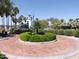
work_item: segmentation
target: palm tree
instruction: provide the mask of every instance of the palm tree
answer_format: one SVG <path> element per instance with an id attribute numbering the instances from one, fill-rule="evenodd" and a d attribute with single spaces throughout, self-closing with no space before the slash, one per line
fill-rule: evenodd
<path id="1" fill-rule="evenodd" d="M 60 22 L 63 23 L 64 23 L 64 19 L 60 19 Z"/>
<path id="2" fill-rule="evenodd" d="M 11 2 L 7 2 L 8 7 L 7 8 L 5 13 L 6 15 L 6 23 L 7 27 L 6 27 L 8 31 L 9 27 L 9 16 L 11 16 L 11 14 L 10 14 L 13 7 L 13 3 Z"/>
<path id="3" fill-rule="evenodd" d="M 2 19 L 2 26 L 4 29 L 4 21 L 3 12 L 1 6 L 0 7 L 0 15 Z"/>
<path id="4" fill-rule="evenodd" d="M 3 27 L 4 29 L 4 3 L 3 5 L 4 0 L 0 0 L 0 15 L 2 19 Z"/>
<path id="5" fill-rule="evenodd" d="M 76 28 L 79 28 L 79 18 L 76 18 L 75 20 L 76 24 Z"/>
<path id="6" fill-rule="evenodd" d="M 27 20 L 26 16 L 25 18 L 24 16 L 24 22 L 28 21 Z"/>
<path id="7" fill-rule="evenodd" d="M 19 20 L 17 20 L 19 24 L 22 23 L 23 19 L 24 21 L 24 16 L 22 15 L 17 19 Z"/>
<path id="8" fill-rule="evenodd" d="M 16 16 L 19 12 L 19 9 L 17 7 L 13 7 L 11 13 L 11 17 L 14 24 L 15 24 L 15 28 L 16 28 L 17 22 L 18 18 L 17 20 Z"/>
<path id="9" fill-rule="evenodd" d="M 38 33 L 40 28 L 41 28 L 41 26 L 39 22 L 39 19 L 37 17 L 35 22 L 34 20 L 34 28 L 36 32 L 37 33 Z"/>
<path id="10" fill-rule="evenodd" d="M 14 22 L 14 28 L 16 28 L 18 21 L 17 22 L 18 19 L 14 16 L 11 17 L 13 24 Z"/>
<path id="11" fill-rule="evenodd" d="M 69 19 L 69 25 L 71 28 L 72 30 L 73 24 L 73 19 Z"/>
<path id="12" fill-rule="evenodd" d="M 9 24 L 9 20 L 8 15 L 9 17 L 10 13 L 12 6 L 13 6 L 11 1 L 9 0 L 0 0 L 0 15 L 3 19 L 2 18 L 3 25 L 5 25 L 4 20 L 5 15 L 7 19 L 6 22 L 7 20 L 7 24 Z M 4 28 L 6 27 L 4 26 L 3 26 Z M 7 28 L 8 28 L 8 27 L 7 26 Z"/>

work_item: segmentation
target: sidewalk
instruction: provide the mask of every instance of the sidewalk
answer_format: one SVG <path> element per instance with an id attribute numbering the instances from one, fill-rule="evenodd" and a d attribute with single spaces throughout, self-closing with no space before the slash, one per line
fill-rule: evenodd
<path id="1" fill-rule="evenodd" d="M 65 59 L 63 58 L 67 59 L 65 58 L 69 59 L 63 55 L 67 54 L 72 53 L 78 49 L 79 49 L 79 41 L 75 40 L 72 38 L 71 38 L 64 36 L 57 36 L 57 42 L 53 42 L 53 41 L 50 43 L 44 43 L 33 45 L 28 44 L 28 43 L 24 45 L 23 43 L 19 42 L 19 39 L 18 41 L 16 37 L 12 37 L 7 40 L 1 40 L 0 43 L 0 51 L 7 53 L 7 56 L 10 57 L 9 59 L 13 59 L 11 58 L 15 59 Z M 70 57 L 70 56 L 68 57 L 73 58 L 75 57 Z"/>

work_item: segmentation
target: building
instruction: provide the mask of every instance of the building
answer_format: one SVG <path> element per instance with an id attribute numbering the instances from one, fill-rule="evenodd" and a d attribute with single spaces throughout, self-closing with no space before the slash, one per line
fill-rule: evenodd
<path id="1" fill-rule="evenodd" d="M 25 18 L 27 18 L 25 22 L 23 19 L 21 26 L 19 27 L 26 28 L 30 29 L 33 25 L 34 16 L 29 15 Z"/>
<path id="2" fill-rule="evenodd" d="M 48 22 L 48 27 L 51 28 L 53 24 L 52 24 L 50 20 Z"/>

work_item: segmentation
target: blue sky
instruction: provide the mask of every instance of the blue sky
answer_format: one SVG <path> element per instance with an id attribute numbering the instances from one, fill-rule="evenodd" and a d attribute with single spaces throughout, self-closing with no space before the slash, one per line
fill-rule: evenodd
<path id="1" fill-rule="evenodd" d="M 64 18 L 65 19 L 74 18 L 74 19 L 79 17 L 79 0 L 13 0 L 13 1 L 15 4 L 20 10 L 20 11 L 19 15 L 23 14 L 21 15 L 28 16 L 26 15 L 31 14 L 38 18 L 40 18 L 40 19 L 53 17 L 58 18 Z"/>

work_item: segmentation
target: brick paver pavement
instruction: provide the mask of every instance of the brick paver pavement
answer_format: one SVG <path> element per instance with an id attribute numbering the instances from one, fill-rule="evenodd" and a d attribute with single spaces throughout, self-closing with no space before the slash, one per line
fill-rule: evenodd
<path id="1" fill-rule="evenodd" d="M 17 37 L 9 37 L 8 39 L 2 40 L 0 42 L 0 51 L 2 51 L 9 54 L 20 56 L 36 56 L 34 57 L 41 56 L 54 56 L 66 54 L 71 52 L 79 48 L 79 42 L 73 39 L 69 38 L 65 36 L 57 36 L 57 41 L 55 42 L 47 43 L 35 44 L 37 45 L 33 44 L 35 45 L 29 44 L 28 43 L 26 44 L 25 45 L 20 42 L 19 41 Z"/>

